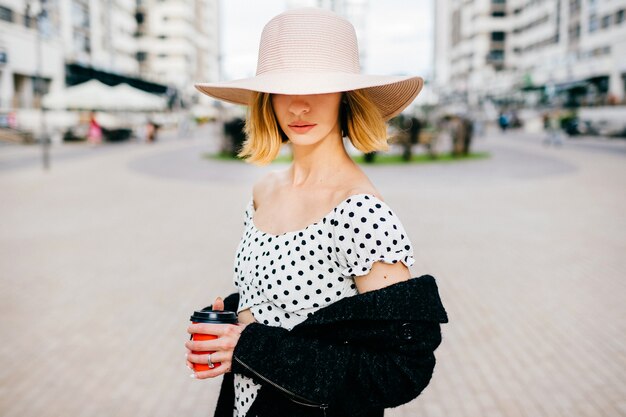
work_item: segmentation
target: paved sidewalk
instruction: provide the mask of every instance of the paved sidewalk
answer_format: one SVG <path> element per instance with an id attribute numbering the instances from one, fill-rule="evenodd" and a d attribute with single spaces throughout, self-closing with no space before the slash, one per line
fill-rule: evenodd
<path id="1" fill-rule="evenodd" d="M 0 245 L 0 414 L 4 417 L 204 417 L 212 415 L 219 381 L 192 381 L 183 360 L 185 333 L 190 310 L 211 303 L 214 297 L 232 292 L 232 264 L 252 181 L 265 170 L 238 163 L 201 159 L 200 154 L 212 148 L 210 137 L 204 137 L 131 145 L 55 161 L 47 174 L 36 163 L 0 170 L 0 187 L 2 191 Z M 476 146 L 491 152 L 491 159 L 442 164 L 367 167 L 368 174 L 404 223 L 417 253 L 412 275 L 428 273 L 436 277 L 449 316 L 432 383 L 417 400 L 386 413 L 387 417 L 626 417 L 626 307 L 624 302 L 626 267 L 626 155 L 622 152 L 594 152 L 579 146 L 543 147 L 535 136 L 511 135 L 477 139 Z M 13 158 L 0 147 L 0 162 Z"/>

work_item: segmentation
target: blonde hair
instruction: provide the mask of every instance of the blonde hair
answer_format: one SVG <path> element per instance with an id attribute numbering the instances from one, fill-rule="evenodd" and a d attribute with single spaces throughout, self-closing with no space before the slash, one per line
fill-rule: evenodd
<path id="1" fill-rule="evenodd" d="M 376 151 L 384 151 L 388 150 L 386 124 L 378 109 L 369 96 L 366 90 L 354 90 L 343 93 L 339 116 L 343 136 L 347 136 L 356 148 L 365 153 Z M 260 165 L 266 165 L 276 158 L 283 143 L 289 140 L 280 127 L 276 118 L 271 101 L 271 94 L 265 93 L 253 92 L 249 106 L 245 127 L 246 139 L 238 155 L 248 162 Z"/>

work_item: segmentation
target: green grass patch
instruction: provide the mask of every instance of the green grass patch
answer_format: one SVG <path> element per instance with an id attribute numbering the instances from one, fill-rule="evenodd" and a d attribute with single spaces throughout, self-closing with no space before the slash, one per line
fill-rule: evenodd
<path id="1" fill-rule="evenodd" d="M 432 158 L 428 155 L 424 154 L 412 155 L 411 161 L 405 161 L 401 155 L 379 153 L 375 157 L 373 163 L 366 163 L 363 155 L 352 156 L 352 159 L 359 164 L 368 165 L 393 165 L 416 164 L 441 163 L 450 163 L 468 160 L 476 160 L 487 159 L 491 156 L 489 152 L 473 152 L 466 156 L 454 156 L 450 153 L 440 154 L 436 158 Z M 227 161 L 242 161 L 241 159 L 232 157 L 231 155 L 222 153 L 218 154 L 204 153 L 201 157 L 208 159 Z M 293 158 L 289 155 L 281 155 L 271 163 L 280 164 L 290 163 Z"/>
<path id="2" fill-rule="evenodd" d="M 436 163 L 450 163 L 459 161 L 487 159 L 491 156 L 489 152 L 475 152 L 469 154 L 466 156 L 454 156 L 450 153 L 440 154 L 435 158 L 425 154 L 412 155 L 410 161 L 405 161 L 401 155 L 393 154 L 377 154 L 374 159 L 373 165 L 394 165 L 413 164 Z M 359 155 L 352 158 L 354 161 L 360 164 L 366 164 L 364 155 Z"/>

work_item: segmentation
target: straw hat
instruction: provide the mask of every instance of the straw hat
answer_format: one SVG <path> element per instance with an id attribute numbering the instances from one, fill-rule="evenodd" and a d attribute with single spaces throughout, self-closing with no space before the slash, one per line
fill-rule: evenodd
<path id="1" fill-rule="evenodd" d="M 334 13 L 327 10 L 312 8 L 290 10 L 278 15 L 266 24 L 261 36 L 256 75 L 255 77 L 219 83 L 198 83 L 194 86 L 201 92 L 214 98 L 237 104 L 247 105 L 252 92 L 297 95 L 319 94 L 366 89 L 386 120 L 398 114 L 413 101 L 423 86 L 423 79 L 415 76 L 386 76 L 361 74 L 360 69 L 358 48 L 355 30 L 351 23 Z"/>

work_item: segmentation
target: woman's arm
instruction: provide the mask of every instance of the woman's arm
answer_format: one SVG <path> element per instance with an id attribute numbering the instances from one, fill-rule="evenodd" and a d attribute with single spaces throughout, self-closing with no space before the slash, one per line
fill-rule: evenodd
<path id="1" fill-rule="evenodd" d="M 355 412 L 359 410 L 394 407 L 412 400 L 429 384 L 435 364 L 434 351 L 441 341 L 439 322 L 410 323 L 417 340 L 410 342 L 403 340 L 401 332 L 406 330 L 401 325 L 394 326 L 398 332 L 397 337 L 389 337 L 389 328 L 376 346 L 353 342 L 343 343 L 298 335 L 281 328 L 251 323 L 241 335 L 233 354 L 233 372 L 240 373 L 251 377 L 262 383 L 269 382 L 316 404 L 326 404 L 340 412 Z M 372 332 L 386 328 L 389 324 L 382 324 L 380 329 L 372 328 Z"/>
<path id="2" fill-rule="evenodd" d="M 361 293 L 380 289 L 399 282 L 406 281 L 411 278 L 409 269 L 401 262 L 389 264 L 382 262 L 375 262 L 368 274 L 361 276 L 356 276 L 354 279 L 358 292 Z"/>

